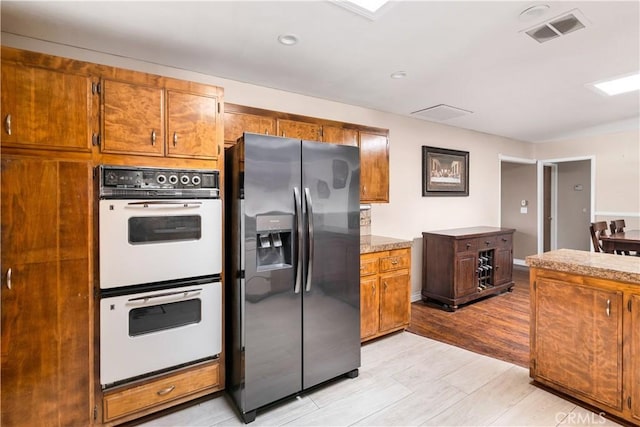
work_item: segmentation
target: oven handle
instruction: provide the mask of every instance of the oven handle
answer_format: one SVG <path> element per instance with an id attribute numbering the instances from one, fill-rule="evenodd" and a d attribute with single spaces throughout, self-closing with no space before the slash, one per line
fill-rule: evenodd
<path id="1" fill-rule="evenodd" d="M 179 300 L 201 294 L 202 288 L 197 289 L 193 289 L 182 291 L 172 292 L 168 292 L 155 295 L 145 296 L 128 299 L 128 305 L 138 304 L 143 305 L 148 304 L 152 299 L 155 304 L 157 298 L 163 298 L 167 301 Z"/>
<path id="2" fill-rule="evenodd" d="M 199 208 L 202 204 L 202 202 L 188 201 L 161 201 L 154 200 L 150 201 L 146 201 L 132 202 L 128 203 L 128 206 L 135 207 L 140 207 L 147 208 L 151 206 L 167 206 L 165 205 L 184 208 L 192 207 L 195 208 Z"/>

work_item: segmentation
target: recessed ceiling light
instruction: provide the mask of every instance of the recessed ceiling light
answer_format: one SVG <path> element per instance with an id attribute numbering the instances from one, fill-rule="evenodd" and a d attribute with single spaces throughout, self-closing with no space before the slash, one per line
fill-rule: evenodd
<path id="1" fill-rule="evenodd" d="M 529 21 L 537 18 L 541 16 L 547 12 L 550 6 L 546 4 L 539 4 L 528 7 L 519 14 L 519 19 L 522 21 Z"/>
<path id="2" fill-rule="evenodd" d="M 591 84 L 593 87 L 609 96 L 640 90 L 640 72 L 635 74 Z"/>
<path id="3" fill-rule="evenodd" d="M 406 77 L 407 77 L 407 73 L 404 71 L 398 71 L 393 73 L 389 76 L 393 79 L 402 79 Z"/>
<path id="4" fill-rule="evenodd" d="M 278 40 L 281 44 L 285 45 L 290 46 L 297 44 L 299 41 L 299 37 L 294 34 L 284 34 L 278 36 Z"/>

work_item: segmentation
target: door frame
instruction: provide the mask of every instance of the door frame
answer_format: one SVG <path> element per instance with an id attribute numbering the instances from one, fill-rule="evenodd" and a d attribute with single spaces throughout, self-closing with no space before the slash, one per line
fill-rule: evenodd
<path id="1" fill-rule="evenodd" d="M 544 166 L 556 165 L 555 174 L 552 168 L 552 217 L 557 220 L 552 223 L 551 234 L 551 250 L 557 249 L 557 227 L 556 227 L 558 215 L 557 208 L 557 164 L 559 163 L 590 160 L 590 221 L 593 222 L 595 218 L 596 174 L 596 159 L 595 155 L 589 155 L 587 156 L 582 156 L 562 158 L 557 158 L 538 160 L 537 168 L 538 190 L 538 210 L 537 214 L 538 222 L 538 253 L 544 253 L 544 213 L 543 208 L 544 196 L 543 192 L 544 188 Z"/>
<path id="2" fill-rule="evenodd" d="M 502 207 L 502 162 L 511 163 L 528 164 L 537 165 L 538 161 L 534 159 L 517 157 L 510 156 L 499 154 L 499 170 L 500 170 L 498 182 L 498 196 L 499 200 L 498 207 L 498 224 L 502 225 L 502 219 L 501 215 Z M 521 259 L 514 259 L 514 264 L 526 266 L 525 260 Z M 540 221 L 540 211 L 536 211 L 536 221 Z M 541 182 L 537 182 L 536 188 L 539 194 Z M 539 239 L 540 230 L 537 231 Z"/>

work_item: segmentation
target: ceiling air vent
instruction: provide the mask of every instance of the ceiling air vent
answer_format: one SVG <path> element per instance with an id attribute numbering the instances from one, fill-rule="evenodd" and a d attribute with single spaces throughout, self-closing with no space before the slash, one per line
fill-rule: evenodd
<path id="1" fill-rule="evenodd" d="M 412 112 L 412 115 L 431 120 L 443 121 L 473 113 L 470 111 L 461 109 L 444 104 L 440 104 L 428 108 Z"/>
<path id="2" fill-rule="evenodd" d="M 526 31 L 525 33 L 540 43 L 543 43 L 552 39 L 563 36 L 586 27 L 587 21 L 578 10 L 574 10 L 569 13 L 551 20 Z"/>

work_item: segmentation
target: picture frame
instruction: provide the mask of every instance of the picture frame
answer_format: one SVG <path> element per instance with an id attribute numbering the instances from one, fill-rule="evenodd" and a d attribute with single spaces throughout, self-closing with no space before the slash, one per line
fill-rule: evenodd
<path id="1" fill-rule="evenodd" d="M 469 152 L 457 150 L 426 146 L 422 146 L 422 196 L 469 196 Z"/>

